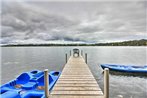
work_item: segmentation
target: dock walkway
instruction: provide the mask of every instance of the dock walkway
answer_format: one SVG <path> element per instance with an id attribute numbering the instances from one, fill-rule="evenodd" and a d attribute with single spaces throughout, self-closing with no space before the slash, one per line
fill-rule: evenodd
<path id="1" fill-rule="evenodd" d="M 71 56 L 68 61 L 64 67 L 64 68 L 60 76 L 51 93 L 50 94 L 49 98 L 104 98 L 103 92 L 101 90 L 98 84 L 90 70 L 88 66 L 85 62 L 85 61 L 82 56 L 76 57 Z"/>

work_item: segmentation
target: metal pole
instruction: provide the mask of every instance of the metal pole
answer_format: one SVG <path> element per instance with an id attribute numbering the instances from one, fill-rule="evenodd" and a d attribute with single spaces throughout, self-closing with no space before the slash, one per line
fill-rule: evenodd
<path id="1" fill-rule="evenodd" d="M 49 79 L 48 75 L 49 77 L 48 73 L 48 69 L 45 69 L 44 72 L 44 80 L 45 92 L 45 98 L 49 98 Z"/>
<path id="2" fill-rule="evenodd" d="M 66 54 L 66 64 L 67 62 L 67 52 Z"/>
<path id="3" fill-rule="evenodd" d="M 85 61 L 87 65 L 87 53 L 85 53 Z"/>
<path id="4" fill-rule="evenodd" d="M 104 98 L 109 98 L 109 70 L 110 69 L 106 68 L 104 70 Z"/>
<path id="5" fill-rule="evenodd" d="M 71 49 L 70 51 L 70 57 L 71 55 Z"/>

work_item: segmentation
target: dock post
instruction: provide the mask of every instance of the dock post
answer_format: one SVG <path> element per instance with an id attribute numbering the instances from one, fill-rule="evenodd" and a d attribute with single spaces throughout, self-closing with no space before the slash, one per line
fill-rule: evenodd
<path id="1" fill-rule="evenodd" d="M 83 50 L 81 50 L 81 56 L 83 56 Z"/>
<path id="2" fill-rule="evenodd" d="M 85 53 L 85 61 L 87 65 L 87 53 Z"/>
<path id="3" fill-rule="evenodd" d="M 49 98 L 49 80 L 48 69 L 45 69 L 44 72 L 44 80 L 45 92 L 45 98 Z"/>
<path id="4" fill-rule="evenodd" d="M 67 62 L 67 52 L 65 56 L 66 56 L 66 64 Z"/>
<path id="5" fill-rule="evenodd" d="M 106 68 L 104 70 L 104 98 L 109 98 L 109 70 L 110 69 Z"/>
<path id="6" fill-rule="evenodd" d="M 70 51 L 70 57 L 71 55 L 71 49 Z"/>

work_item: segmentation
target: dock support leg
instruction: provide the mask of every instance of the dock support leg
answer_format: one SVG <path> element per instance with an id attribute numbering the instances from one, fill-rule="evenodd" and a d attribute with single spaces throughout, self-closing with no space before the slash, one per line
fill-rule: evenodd
<path id="1" fill-rule="evenodd" d="M 104 98 L 109 98 L 109 70 L 110 69 L 106 68 L 104 70 Z"/>
<path id="2" fill-rule="evenodd" d="M 70 57 L 71 55 L 71 49 L 70 51 Z"/>
<path id="3" fill-rule="evenodd" d="M 85 61 L 87 65 L 87 53 L 85 53 Z"/>
<path id="4" fill-rule="evenodd" d="M 66 64 L 67 62 L 67 52 L 65 56 L 66 56 Z"/>
<path id="5" fill-rule="evenodd" d="M 83 56 L 83 50 L 81 50 L 81 56 Z"/>
<path id="6" fill-rule="evenodd" d="M 44 72 L 44 80 L 45 92 L 45 98 L 49 98 L 49 80 L 48 69 L 45 69 Z"/>

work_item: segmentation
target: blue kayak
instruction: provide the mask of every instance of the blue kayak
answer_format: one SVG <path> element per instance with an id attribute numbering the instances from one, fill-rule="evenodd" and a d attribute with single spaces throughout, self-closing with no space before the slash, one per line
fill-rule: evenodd
<path id="1" fill-rule="evenodd" d="M 109 68 L 110 71 L 116 71 L 121 72 L 134 73 L 147 73 L 147 66 L 138 66 L 124 65 L 120 65 L 106 64 L 101 64 L 101 66 L 104 70 L 104 68 Z"/>
<path id="2" fill-rule="evenodd" d="M 42 71 L 36 70 L 32 70 L 34 71 L 28 72 L 23 73 L 15 79 L 5 84 L 0 87 L 1 91 L 0 89 L 0 98 L 45 98 L 44 91 L 44 72 Z M 59 77 L 61 73 L 62 72 L 51 71 L 49 74 L 49 90 L 53 90 L 52 89 Z"/>

